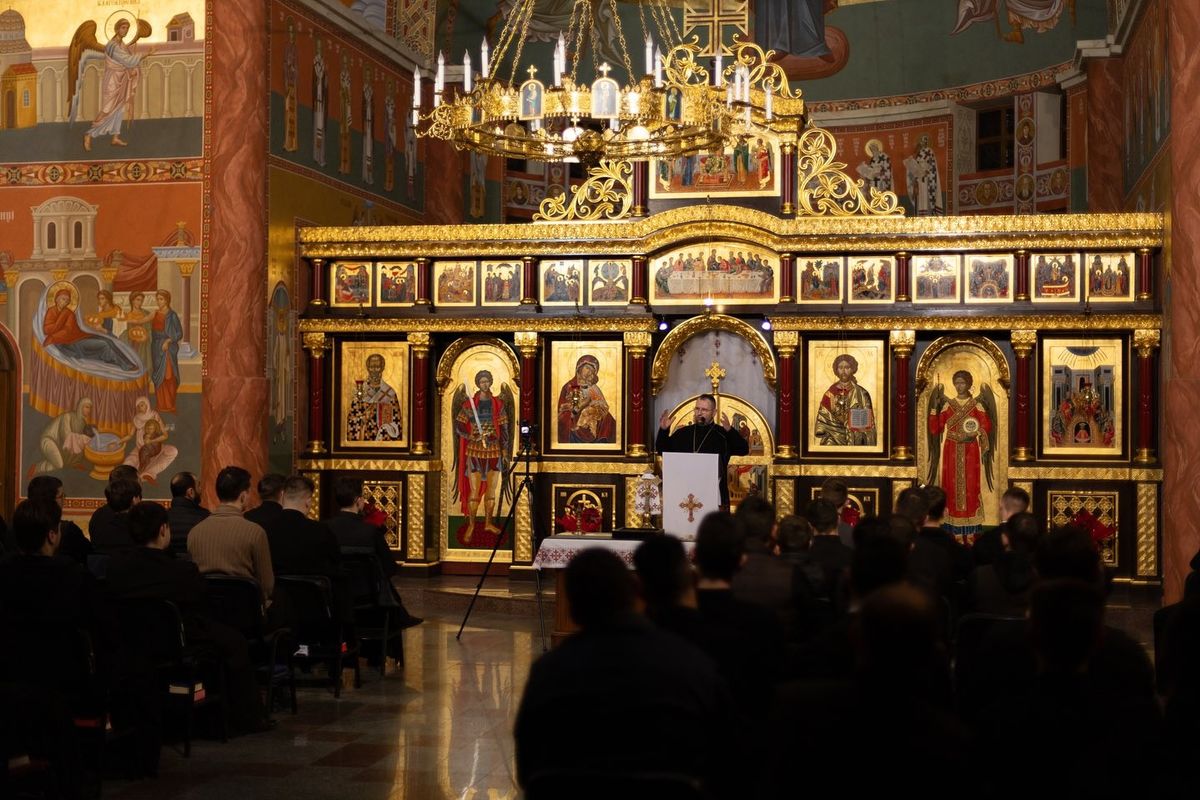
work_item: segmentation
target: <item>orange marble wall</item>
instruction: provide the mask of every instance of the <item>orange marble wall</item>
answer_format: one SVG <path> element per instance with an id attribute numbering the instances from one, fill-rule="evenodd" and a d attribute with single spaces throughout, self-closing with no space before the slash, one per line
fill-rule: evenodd
<path id="1" fill-rule="evenodd" d="M 267 433 L 268 384 L 265 374 L 267 196 L 268 87 L 267 4 L 234 0 L 210 0 L 210 60 L 208 125 L 206 151 L 212 155 L 205 196 L 211 245 L 207 295 L 204 300 L 208 324 L 202 411 L 203 475 L 213 478 L 223 466 L 234 464 L 247 468 L 257 481 L 267 467 Z M 215 502 L 211 480 L 204 480 L 206 501 Z"/>
<path id="2" fill-rule="evenodd" d="M 1122 61 L 1117 58 L 1091 60 L 1087 64 L 1087 167 L 1088 211 L 1093 212 L 1115 212 L 1122 208 L 1124 125 L 1123 92 L 1121 77 Z"/>
<path id="3" fill-rule="evenodd" d="M 1200 546 L 1200 425 L 1195 424 L 1194 409 L 1200 406 L 1200 306 L 1195 302 L 1200 293 L 1200 159 L 1195 136 L 1177 136 L 1170 149 L 1173 194 L 1170 231 L 1171 268 L 1167 310 L 1167 339 L 1163 369 L 1165 396 L 1163 407 L 1162 456 L 1164 467 L 1163 507 L 1164 527 L 1162 538 L 1165 603 L 1181 598 L 1183 582 L 1189 570 L 1189 562 Z M 1200 126 L 1200 50 L 1194 45 L 1200 35 L 1200 4 L 1190 0 L 1171 0 L 1168 4 L 1172 127 L 1179 131 L 1194 131 L 1192 120 Z"/>

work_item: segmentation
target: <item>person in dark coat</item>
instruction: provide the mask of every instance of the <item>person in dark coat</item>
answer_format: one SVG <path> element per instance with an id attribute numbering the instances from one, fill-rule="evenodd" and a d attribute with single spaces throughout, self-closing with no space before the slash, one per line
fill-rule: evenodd
<path id="1" fill-rule="evenodd" d="M 286 476 L 275 473 L 268 473 L 259 480 L 256 488 L 261 502 L 258 506 L 244 512 L 243 517 L 261 526 L 264 530 L 268 529 L 270 524 L 279 517 L 282 512 L 281 500 L 285 485 L 288 480 Z"/>
<path id="2" fill-rule="evenodd" d="M 172 498 L 168 513 L 171 530 L 171 541 L 169 551 L 176 556 L 187 552 L 187 535 L 196 524 L 209 516 L 210 512 L 200 505 L 200 497 L 195 475 L 189 472 L 181 472 L 173 476 L 170 483 Z"/>
<path id="3" fill-rule="evenodd" d="M 675 773 L 701 782 L 710 797 L 733 798 L 739 773 L 730 754 L 735 749 L 733 708 L 712 661 L 682 638 L 656 629 L 649 621 L 635 613 L 635 589 L 628 570 L 616 555 L 595 547 L 577 554 L 566 569 L 565 586 L 572 617 L 581 629 L 533 664 L 519 707 L 514 730 L 517 781 L 525 790 L 534 791 L 549 772 L 568 770 L 602 773 Z M 557 786 L 559 793 L 572 787 Z"/>
<path id="4" fill-rule="evenodd" d="M 1041 535 L 1037 519 L 1027 511 L 1012 516 L 1001 529 L 1004 551 L 995 562 L 978 566 L 972 572 L 968 583 L 971 608 L 976 612 L 1017 618 L 1024 617 L 1028 608 L 1029 596 L 1037 577 L 1034 564 L 1034 553 Z"/>
<path id="5" fill-rule="evenodd" d="M 422 618 L 414 616 L 405 609 L 402 600 L 390 581 L 397 571 L 395 557 L 387 543 L 384 526 L 369 523 L 362 514 L 368 503 L 362 496 L 362 482 L 349 476 L 339 476 L 333 483 L 333 499 L 339 511 L 323 522 L 333 533 L 340 550 L 361 552 L 370 549 L 376 555 L 395 602 L 400 606 L 401 625 L 406 628 L 422 623 Z"/>
<path id="6" fill-rule="evenodd" d="M 96 530 L 109 530 L 113 517 L 121 511 L 112 507 L 111 503 L 107 503 L 96 509 L 89 520 L 87 530 L 94 546 Z M 136 498 L 141 496 L 140 480 L 136 468 L 129 465 L 121 464 L 111 470 L 108 477 L 108 484 L 121 480 L 131 481 L 138 484 L 138 488 L 135 494 Z"/>
<path id="7" fill-rule="evenodd" d="M 64 519 L 60 524 L 60 542 L 57 554 L 77 562 L 86 567 L 88 558 L 94 551 L 93 545 L 74 522 Z M 57 477 L 50 475 L 38 475 L 31 479 L 27 487 L 27 497 L 32 500 L 50 500 L 62 507 L 66 498 L 62 481 Z M 15 549 L 15 539 L 12 543 Z"/>
<path id="8" fill-rule="evenodd" d="M 813 529 L 813 539 L 808 551 L 810 560 L 820 565 L 825 578 L 817 590 L 818 596 L 827 598 L 836 608 L 841 609 L 838 589 L 851 562 L 853 549 L 844 542 L 839 532 L 839 519 L 837 506 L 831 501 L 820 497 L 810 502 L 805 509 L 804 515 Z"/>
<path id="9" fill-rule="evenodd" d="M 270 548 L 273 567 L 276 574 L 324 575 L 335 581 L 339 579 L 341 555 L 337 539 L 326 524 L 312 519 L 308 516 L 315 487 L 311 479 L 296 474 L 288 478 L 281 493 L 281 511 L 265 528 Z"/>
<path id="10" fill-rule="evenodd" d="M 733 429 L 727 415 L 722 413 L 719 425 L 715 419 L 717 405 L 715 397 L 710 394 L 702 394 L 696 399 L 694 424 L 681 427 L 671 434 L 669 412 L 664 412 L 660 418 L 655 444 L 656 451 L 660 453 L 674 452 L 715 454 L 718 458 L 718 477 L 721 507 L 728 510 L 730 504 L 727 477 L 728 465 L 731 457 L 749 454 L 749 442 L 737 431 Z"/>
<path id="11" fill-rule="evenodd" d="M 1025 490 L 1018 487 L 1011 487 L 1003 493 L 1000 503 L 1000 525 L 985 530 L 979 537 L 971 549 L 972 556 L 976 565 L 993 564 L 1004 551 L 1001 535 L 1009 520 L 1017 514 L 1030 511 L 1031 498 Z"/>
<path id="12" fill-rule="evenodd" d="M 120 478 L 111 481 L 105 489 L 105 495 L 108 502 L 106 507 L 113 513 L 104 515 L 99 521 L 94 515 L 89 527 L 92 543 L 97 553 L 110 555 L 134 548 L 136 544 L 130 536 L 128 513 L 131 507 L 141 499 L 141 487 L 138 482 Z"/>
<path id="13" fill-rule="evenodd" d="M 779 557 L 775 551 L 775 532 L 776 516 L 774 506 L 760 496 L 750 496 L 740 503 L 735 515 L 743 530 L 745 559 L 733 579 L 732 587 L 735 598 L 771 609 L 778 619 L 786 641 L 797 640 L 811 597 L 811 591 L 803 574 L 795 564 Z"/>

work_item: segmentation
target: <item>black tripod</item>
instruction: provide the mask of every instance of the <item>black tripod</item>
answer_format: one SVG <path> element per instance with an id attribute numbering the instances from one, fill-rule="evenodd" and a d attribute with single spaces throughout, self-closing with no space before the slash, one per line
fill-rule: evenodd
<path id="1" fill-rule="evenodd" d="M 533 515 L 535 541 L 541 541 L 538 532 L 539 528 L 535 489 L 531 474 L 531 464 L 533 452 L 532 444 L 535 426 L 524 424 L 520 426 L 521 441 L 516 461 L 504 476 L 502 486 L 507 485 L 519 466 L 524 462 L 524 475 L 513 496 L 509 511 L 500 529 L 488 560 L 456 635 L 456 640 L 460 640 L 463 632 L 499 549 L 505 540 L 514 521 L 517 508 L 523 492 L 528 492 Z M 544 616 L 542 607 L 541 580 L 540 571 L 535 570 L 537 608 L 543 651 L 547 650 Z"/>

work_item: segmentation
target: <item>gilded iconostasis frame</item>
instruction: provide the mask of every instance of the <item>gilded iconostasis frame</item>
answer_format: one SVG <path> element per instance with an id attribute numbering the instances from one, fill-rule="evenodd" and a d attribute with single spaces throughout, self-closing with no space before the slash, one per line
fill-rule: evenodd
<path id="1" fill-rule="evenodd" d="M 484 366 L 491 371 L 510 427 L 527 418 L 540 426 L 532 444 L 537 507 L 521 502 L 498 558 L 517 573 L 531 562 L 538 533 L 556 530 L 564 513 L 603 518 L 602 529 L 644 522 L 631 506 L 641 473 L 657 468 L 652 446 L 659 414 L 668 411 L 672 427 L 691 420 L 696 394 L 716 388 L 719 409 L 759 444 L 750 456 L 733 459 L 729 478 L 734 504 L 755 491 L 773 500 L 781 513 L 798 512 L 824 478 L 839 476 L 882 513 L 902 488 L 945 476 L 947 430 L 978 443 L 989 434 L 991 483 L 983 459 L 963 473 L 967 498 L 954 497 L 955 528 L 969 533 L 996 523 L 999 495 L 1012 485 L 1031 491 L 1035 513 L 1060 519 L 1066 508 L 1099 509 L 1119 526 L 1105 555 L 1130 580 L 1157 579 L 1158 484 L 1157 433 L 1132 413 L 1150 392 L 1161 323 L 1158 282 L 1162 219 L 1156 215 L 925 221 L 805 220 L 803 227 L 759 212 L 719 207 L 678 208 L 641 221 L 596 225 L 482 226 L 470 241 L 435 227 L 392 230 L 356 244 L 357 229 L 303 230 L 301 250 L 333 290 L 336 264 L 369 265 L 368 302 L 310 308 L 297 325 L 314 369 L 328 364 L 333 385 L 325 405 L 329 444 L 310 442 L 303 463 L 316 476 L 364 470 L 404 488 L 394 503 L 405 565 L 429 568 L 485 561 L 516 479 L 482 497 L 466 542 L 454 421 L 464 411 L 462 390 Z M 704 330 L 744 337 L 777 403 L 770 412 L 721 383 L 720 373 L 683 375 L 673 363 Z M 405 441 L 361 443 L 346 438 L 356 372 L 365 372 L 367 350 L 400 346 L 386 353 L 385 383 L 396 386 Z M 822 399 L 838 382 L 869 395 L 873 419 L 847 413 L 848 443 L 815 437 Z M 561 435 L 557 410 L 566 397 L 579 435 Z M 954 399 L 980 407 L 976 425 L 950 411 Z M 509 430 L 500 462 L 512 466 L 521 438 Z M 853 356 L 852 384 L 831 371 L 833 360 Z M 668 376 L 687 385 L 659 395 Z M 953 379 L 963 369 L 972 385 L 961 391 Z M 437 388 L 418 390 L 436 366 Z M 405 361 L 405 372 L 394 375 L 390 354 Z M 1085 267 L 1099 255 L 1101 270 L 1091 277 Z M 869 421 L 877 433 L 871 442 L 860 434 Z M 594 413 L 582 414 L 590 395 L 599 402 Z M 561 489 L 579 502 L 558 502 Z"/>

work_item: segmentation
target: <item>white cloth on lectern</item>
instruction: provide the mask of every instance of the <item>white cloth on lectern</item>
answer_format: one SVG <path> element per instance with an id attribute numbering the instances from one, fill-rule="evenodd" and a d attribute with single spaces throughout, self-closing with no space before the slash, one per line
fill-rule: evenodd
<path id="1" fill-rule="evenodd" d="M 669 453 L 663 453 L 663 523 L 664 531 L 686 541 L 694 540 L 700 520 L 707 514 L 719 509 L 720 497 L 718 474 L 718 455 L 708 453 Z"/>

